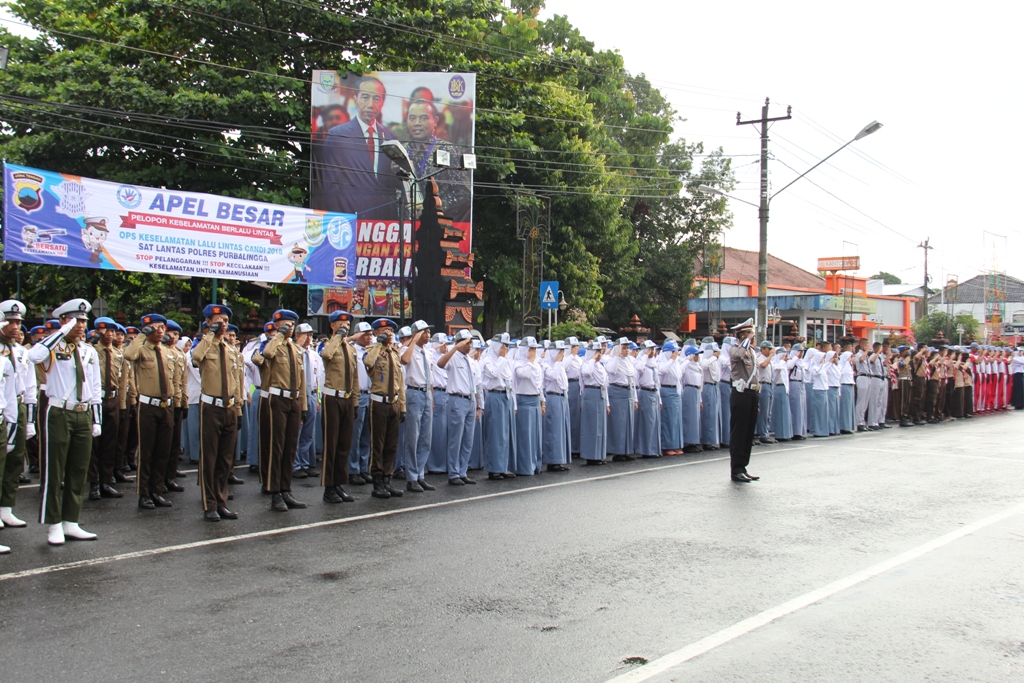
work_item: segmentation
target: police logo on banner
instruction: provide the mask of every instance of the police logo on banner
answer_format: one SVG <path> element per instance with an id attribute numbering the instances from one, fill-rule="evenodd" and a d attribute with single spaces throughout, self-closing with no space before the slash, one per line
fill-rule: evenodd
<path id="1" fill-rule="evenodd" d="M 305 241 L 311 246 L 317 246 L 322 243 L 324 239 L 323 222 L 323 217 L 319 215 L 307 215 L 305 222 Z"/>
<path id="2" fill-rule="evenodd" d="M 15 205 L 27 213 L 40 209 L 43 204 L 42 185 L 43 177 L 36 174 L 24 172 L 15 172 L 11 174 L 14 181 L 14 195 L 13 200 Z"/>
<path id="3" fill-rule="evenodd" d="M 328 221 L 327 231 L 327 235 L 332 246 L 337 249 L 347 249 L 353 240 L 354 232 L 351 224 L 347 219 L 337 216 Z"/>

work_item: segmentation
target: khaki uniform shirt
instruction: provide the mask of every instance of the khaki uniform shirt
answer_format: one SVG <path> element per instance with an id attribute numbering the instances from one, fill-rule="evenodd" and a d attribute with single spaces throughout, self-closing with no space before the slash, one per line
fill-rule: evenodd
<path id="1" fill-rule="evenodd" d="M 356 350 L 345 339 L 342 334 L 335 334 L 327 343 L 321 353 L 325 370 L 325 387 L 337 391 L 348 392 L 354 405 L 358 404 L 360 390 Z"/>
<path id="2" fill-rule="evenodd" d="M 253 361 L 261 366 L 261 378 L 264 392 L 276 388 L 292 392 L 292 400 L 302 401 L 303 411 L 306 404 L 306 387 L 303 350 L 290 339 L 279 333 L 266 343 L 262 351 L 258 349 L 253 353 Z"/>
<path id="3" fill-rule="evenodd" d="M 138 394 L 152 398 L 167 399 L 174 399 L 176 389 L 172 377 L 174 370 L 174 363 L 168 352 L 167 346 L 161 345 L 155 345 L 147 341 L 141 333 L 132 342 L 125 351 L 124 356 L 133 363 L 135 381 Z"/>
<path id="4" fill-rule="evenodd" d="M 173 369 L 173 388 L 174 408 L 186 407 L 188 403 L 187 388 L 186 363 L 187 361 L 185 354 L 174 346 L 164 345 L 163 349 L 165 355 L 171 362 Z"/>
<path id="5" fill-rule="evenodd" d="M 405 389 L 400 356 L 393 344 L 386 352 L 383 346 L 375 343 L 368 348 L 363 361 L 371 381 L 371 393 L 382 396 L 391 397 L 396 397 L 400 412 L 405 412 Z"/>
<path id="6" fill-rule="evenodd" d="M 112 344 L 108 347 L 99 342 L 93 345 L 99 358 L 99 368 L 104 406 L 116 402 L 116 407 L 120 408 L 126 380 L 124 369 L 124 363 L 123 350 L 115 347 Z M 108 370 L 108 351 L 110 368 Z"/>
<path id="7" fill-rule="evenodd" d="M 196 347 L 192 351 L 192 364 L 199 369 L 202 393 L 223 400 L 240 414 L 243 395 L 242 383 L 243 385 L 241 357 L 234 348 L 224 338 L 218 339 L 212 332 L 207 332 Z"/>

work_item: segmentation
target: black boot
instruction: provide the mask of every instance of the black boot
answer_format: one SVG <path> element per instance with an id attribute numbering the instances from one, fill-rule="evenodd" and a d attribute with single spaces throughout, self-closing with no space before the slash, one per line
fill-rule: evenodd
<path id="1" fill-rule="evenodd" d="M 280 493 L 273 493 L 272 496 L 272 504 L 271 509 L 275 511 L 288 511 L 288 507 L 284 501 Z"/>
<path id="2" fill-rule="evenodd" d="M 427 483 L 423 478 L 418 481 L 419 486 L 425 491 L 433 491 L 437 488 Z"/>
<path id="3" fill-rule="evenodd" d="M 384 476 L 383 480 L 383 484 L 384 490 L 388 493 L 393 497 L 401 497 L 404 492 L 391 486 L 391 476 Z"/>
<path id="4" fill-rule="evenodd" d="M 372 479 L 373 485 L 373 490 L 371 493 L 372 497 L 385 499 L 391 497 L 391 494 L 384 488 L 382 475 L 373 475 Z"/>
<path id="5" fill-rule="evenodd" d="M 347 493 L 341 485 L 333 487 L 343 502 L 348 503 L 355 502 L 355 498 Z"/>
<path id="6" fill-rule="evenodd" d="M 306 503 L 300 502 L 293 497 L 290 491 L 282 491 L 281 496 L 286 505 L 290 509 L 303 509 L 308 507 Z"/>
<path id="7" fill-rule="evenodd" d="M 339 504 L 343 502 L 341 497 L 333 486 L 329 486 L 324 489 L 323 500 L 326 503 Z"/>
<path id="8" fill-rule="evenodd" d="M 98 501 L 102 497 L 99 484 L 90 484 L 89 496 L 89 500 L 94 501 Z"/>

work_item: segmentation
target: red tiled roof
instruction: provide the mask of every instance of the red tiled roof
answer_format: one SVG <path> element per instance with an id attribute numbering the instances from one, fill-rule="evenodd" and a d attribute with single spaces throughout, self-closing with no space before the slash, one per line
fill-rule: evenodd
<path id="1" fill-rule="evenodd" d="M 804 270 L 769 254 L 768 259 L 768 287 L 794 287 L 808 289 L 825 289 L 825 280 L 816 274 Z M 758 283 L 758 252 L 724 247 L 724 269 L 720 278 L 724 281 L 736 281 Z M 698 273 L 700 268 L 698 263 Z"/>

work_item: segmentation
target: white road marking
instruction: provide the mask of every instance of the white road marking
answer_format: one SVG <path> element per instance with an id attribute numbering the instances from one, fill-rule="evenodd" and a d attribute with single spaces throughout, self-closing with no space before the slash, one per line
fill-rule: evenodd
<path id="1" fill-rule="evenodd" d="M 937 450 L 915 450 L 908 455 L 923 455 L 967 459 L 973 459 L 1020 463 L 1024 465 L 1024 459 L 1019 459 L 995 456 L 976 455 L 965 453 L 953 453 Z M 842 450 L 845 451 L 869 452 L 875 454 L 879 453 L 879 449 L 873 449 L 854 447 L 847 447 Z"/>
<path id="2" fill-rule="evenodd" d="M 973 533 L 1013 516 L 1024 512 L 1024 503 L 1020 503 L 998 513 L 962 527 L 922 545 L 764 611 L 642 666 L 610 679 L 607 683 L 640 683 L 779 619 L 900 566 Z"/>
<path id="3" fill-rule="evenodd" d="M 0 581 L 4 581 L 146 557 L 150 557 L 190 549 L 226 544 L 250 539 L 280 535 L 299 531 L 326 527 L 438 508 L 526 493 L 665 470 L 727 460 L 729 456 L 718 457 L 647 468 L 540 485 L 519 489 L 495 492 L 466 498 L 439 502 L 299 525 L 161 547 L 34 568 L 0 575 Z M 790 452 L 814 447 L 806 446 L 779 448 L 767 451 L 760 454 Z"/>

